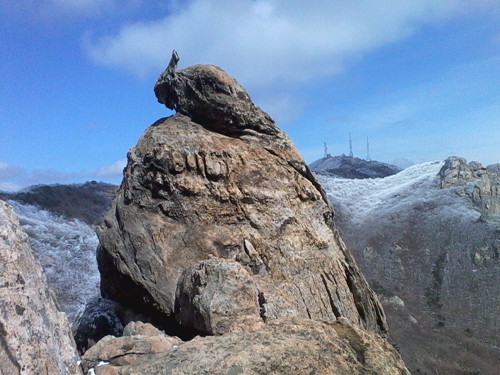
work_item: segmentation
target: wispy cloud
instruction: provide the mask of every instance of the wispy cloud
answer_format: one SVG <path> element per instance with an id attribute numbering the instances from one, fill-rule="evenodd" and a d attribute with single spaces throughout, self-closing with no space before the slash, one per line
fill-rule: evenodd
<path id="1" fill-rule="evenodd" d="M 0 182 L 0 192 L 16 192 L 22 189 L 23 186 L 16 184 L 8 182 Z"/>
<path id="2" fill-rule="evenodd" d="M 246 84 L 261 85 L 289 82 L 305 82 L 341 71 L 349 60 L 388 43 L 395 42 L 409 36 L 422 25 L 455 15 L 476 1 L 451 0 L 447 1 L 413 0 L 395 3 L 391 1 L 344 1 L 302 0 L 291 2 L 283 2 L 275 0 L 195 0 L 189 2 L 181 9 L 153 22 L 144 22 L 127 25 L 116 34 L 86 39 L 85 46 L 88 53 L 97 63 L 122 67 L 140 75 L 159 72 L 168 62 L 171 50 L 175 48 L 179 51 L 183 64 L 208 63 L 220 65 Z"/>
<path id="3" fill-rule="evenodd" d="M 0 180 L 3 180 L 15 178 L 24 174 L 25 174 L 25 170 L 19 167 L 13 166 L 3 162 L 0 162 Z"/>
<path id="4" fill-rule="evenodd" d="M 121 180 L 123 176 L 123 170 L 126 165 L 126 159 L 122 159 L 110 165 L 99 168 L 93 172 L 89 173 L 83 172 L 67 172 L 58 170 L 53 168 L 49 169 L 39 169 L 28 171 L 19 167 L 0 162 L 0 191 L 15 191 L 28 186 L 37 184 L 72 183 L 78 183 L 91 180 L 96 180 L 118 184 Z"/>
<path id="5" fill-rule="evenodd" d="M 123 175 L 123 170 L 127 164 L 127 160 L 125 159 L 121 159 L 112 164 L 111 165 L 99 168 L 96 172 L 96 175 L 100 177 L 122 177 Z"/>
<path id="6" fill-rule="evenodd" d="M 51 23 L 55 21 L 62 22 L 73 21 L 76 19 L 86 19 L 107 16 L 112 18 L 117 15 L 136 10 L 143 4 L 142 0 L 2 0 L 0 3 L 0 14 L 19 21 L 24 22 L 28 21 L 36 23 Z"/>
<path id="7" fill-rule="evenodd" d="M 387 155 L 393 149 L 393 159 L 399 154 L 417 162 L 442 159 L 452 155 L 461 156 L 488 164 L 498 162 L 497 146 L 500 142 L 499 124 L 498 115 L 500 111 L 500 91 L 498 87 L 500 80 L 500 56 L 453 67 L 434 80 L 416 84 L 384 96 L 380 96 L 355 107 L 358 117 L 351 128 L 354 134 L 369 134 L 374 146 L 374 150 L 383 150 Z"/>

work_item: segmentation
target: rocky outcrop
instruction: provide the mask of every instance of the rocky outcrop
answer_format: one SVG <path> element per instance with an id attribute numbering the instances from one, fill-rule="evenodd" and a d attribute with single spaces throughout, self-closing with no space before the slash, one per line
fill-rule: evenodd
<path id="1" fill-rule="evenodd" d="M 206 126 L 215 131 L 231 136 L 237 136 L 245 134 L 255 135 L 259 133 L 270 135 L 277 135 L 281 133 L 270 116 L 255 106 L 246 90 L 220 68 L 215 66 L 197 65 L 176 72 L 179 58 L 175 50 L 168 68 L 160 76 L 155 86 L 154 90 L 159 102 L 172 109 L 191 118 L 194 122 Z"/>
<path id="2" fill-rule="evenodd" d="M 480 178 L 486 174 L 486 169 L 482 164 L 475 162 L 467 163 L 466 159 L 453 156 L 446 159 L 444 164 L 439 173 L 440 181 L 440 189 L 466 185 L 469 182 Z"/>
<path id="3" fill-rule="evenodd" d="M 77 365 L 78 357 L 68 323 L 64 314 L 60 312 L 53 293 L 49 288 L 41 266 L 30 248 L 27 236 L 21 228 L 18 219 L 11 207 L 4 202 L 0 200 L 0 374 L 11 375 L 21 374 L 26 375 L 81 374 L 80 369 Z"/>
<path id="4" fill-rule="evenodd" d="M 85 372 L 100 365 L 96 371 L 98 373 L 117 374 L 122 366 L 126 368 L 133 365 L 150 362 L 158 358 L 159 354 L 163 354 L 177 348 L 182 342 L 179 338 L 166 335 L 148 323 L 136 322 L 131 322 L 125 328 L 123 336 L 117 337 L 110 335 L 105 337 L 86 352 L 82 359 L 82 366 Z M 105 363 L 110 366 L 101 366 Z"/>
<path id="5" fill-rule="evenodd" d="M 374 374 L 395 375 L 410 375 L 396 350 L 379 336 L 360 329 L 352 325 L 343 317 L 335 322 L 322 322 L 296 319 L 279 321 L 266 325 L 252 332 L 235 332 L 220 336 L 197 337 L 189 342 L 182 342 L 178 339 L 160 334 L 156 336 L 137 335 L 119 338 L 109 336 L 84 355 L 83 360 L 85 366 L 101 363 L 95 370 L 98 375 L 145 375 L 162 374 L 167 375 L 236 374 L 257 375 L 261 374 L 328 375 L 370 375 Z M 145 350 L 155 354 L 142 354 Z"/>
<path id="6" fill-rule="evenodd" d="M 459 189 L 457 193 L 467 195 L 475 205 L 481 214 L 480 220 L 484 221 L 500 220 L 500 177 L 497 172 L 498 168 L 495 164 L 486 168 L 481 163 L 475 162 L 467 163 L 466 159 L 457 157 L 449 157 L 446 161 L 439 173 L 440 185 L 441 189 L 463 186 L 463 189 Z"/>
<path id="7" fill-rule="evenodd" d="M 199 65 L 176 72 L 176 54 L 154 87 L 158 100 L 178 112 L 173 116 L 160 120 L 148 128 L 135 147 L 130 150 L 124 178 L 112 207 L 98 231 L 100 242 L 98 257 L 103 295 L 156 317 L 168 329 L 172 329 L 175 320 L 198 333 L 221 333 L 238 329 L 251 329 L 255 317 L 266 323 L 289 317 L 334 321 L 341 316 L 371 331 L 386 332 L 385 316 L 375 295 L 369 287 L 336 231 L 332 227 L 333 211 L 326 202 L 325 194 L 288 136 L 275 125 L 271 117 L 254 105 L 245 89 L 218 67 Z M 213 300 L 225 301 L 242 313 L 233 317 Z M 241 323 L 241 315 L 252 319 Z M 213 257 L 225 262 L 210 261 Z"/>

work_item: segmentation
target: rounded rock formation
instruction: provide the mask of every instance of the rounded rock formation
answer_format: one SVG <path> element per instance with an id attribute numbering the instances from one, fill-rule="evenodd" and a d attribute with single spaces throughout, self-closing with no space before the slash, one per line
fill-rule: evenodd
<path id="1" fill-rule="evenodd" d="M 333 212 L 326 200 L 324 192 L 288 136 L 275 125 L 271 117 L 254 105 L 245 89 L 218 67 L 199 65 L 179 71 L 175 70 L 178 58 L 174 53 L 173 60 L 154 87 L 159 101 L 176 110 L 178 114 L 160 120 L 148 128 L 135 147 L 130 150 L 123 180 L 112 207 L 98 231 L 100 242 L 98 257 L 103 295 L 136 309 L 154 316 L 166 326 L 173 326 L 176 316 L 176 292 L 179 280 L 186 269 L 211 258 L 220 258 L 246 272 L 257 290 L 260 320 L 267 323 L 281 318 L 294 317 L 333 321 L 342 317 L 369 330 L 382 333 L 386 331 L 385 315 L 375 295 L 368 285 L 332 224 Z M 196 330 L 200 330 L 193 319 L 176 319 Z M 227 320 L 225 316 L 225 326 L 232 326 Z"/>

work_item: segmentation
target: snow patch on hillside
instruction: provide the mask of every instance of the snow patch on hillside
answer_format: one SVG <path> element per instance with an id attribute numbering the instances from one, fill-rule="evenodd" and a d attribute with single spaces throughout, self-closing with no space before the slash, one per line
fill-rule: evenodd
<path id="1" fill-rule="evenodd" d="M 63 311 L 67 314 L 69 321 L 72 325 L 84 309 L 86 304 L 90 299 L 100 295 L 99 288 L 99 275 L 95 253 L 98 243 L 98 239 L 93 228 L 79 220 L 74 219 L 70 220 L 34 206 L 22 204 L 11 200 L 7 202 L 12 205 L 18 216 L 21 224 L 29 237 L 32 248 L 40 261 L 47 276 L 48 283 L 55 292 L 59 303 Z"/>
<path id="2" fill-rule="evenodd" d="M 352 179 L 338 178 L 321 175 L 316 176 L 326 191 L 330 204 L 339 210 L 341 215 L 349 219 L 353 225 L 359 224 L 367 220 L 390 220 L 391 215 L 399 215 L 407 209 L 413 209 L 417 207 L 432 204 L 437 204 L 442 207 L 443 213 L 457 214 L 472 221 L 477 220 L 480 215 L 474 208 L 470 200 L 457 195 L 458 190 L 454 188 L 446 189 L 437 189 L 438 173 L 445 162 L 435 161 L 412 166 L 394 175 L 385 178 L 367 179 Z"/>

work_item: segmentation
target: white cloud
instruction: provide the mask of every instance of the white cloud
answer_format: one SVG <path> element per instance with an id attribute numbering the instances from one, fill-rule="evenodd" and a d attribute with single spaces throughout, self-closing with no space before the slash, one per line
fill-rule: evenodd
<path id="1" fill-rule="evenodd" d="M 0 162 L 0 180 L 12 179 L 13 178 L 23 175 L 25 172 L 22 168 L 16 167 L 3 162 Z"/>
<path id="2" fill-rule="evenodd" d="M 111 165 L 99 168 L 96 172 L 96 175 L 100 177 L 106 178 L 115 177 L 122 177 L 123 173 L 123 169 L 124 169 L 127 163 L 127 159 L 122 159 L 117 161 Z"/>
<path id="3" fill-rule="evenodd" d="M 454 15 L 472 1 L 454 0 L 441 1 L 431 0 L 407 0 L 403 2 L 362 0 L 354 2 L 345 0 L 332 1 L 316 0 L 301 0 L 286 2 L 275 0 L 193 0 L 184 7 L 157 21 L 131 24 L 124 27 L 116 34 L 97 38 L 87 37 L 85 43 L 86 51 L 98 63 L 123 67 L 140 75 L 159 72 L 167 66 L 172 49 L 177 49 L 181 57 L 181 64 L 209 63 L 221 66 L 245 85 L 257 87 L 278 84 L 304 82 L 337 73 L 345 67 L 346 62 L 380 46 L 400 40 L 410 35 L 421 25 Z"/>
<path id="4" fill-rule="evenodd" d="M 340 72 L 367 53 L 387 44 L 399 41 L 411 35 L 423 25 L 438 22 L 464 12 L 474 13 L 478 0 L 406 0 L 401 2 L 362 0 L 338 0 L 334 1 L 312 0 L 279 1 L 274 0 L 193 0 L 181 5 L 177 1 L 167 16 L 152 22 L 139 22 L 125 25 L 114 35 L 99 36 L 87 34 L 84 38 L 84 48 L 93 61 L 99 64 L 124 68 L 143 78 L 158 74 L 167 66 L 172 49 L 176 49 L 181 57 L 180 68 L 199 63 L 219 65 L 250 91 L 255 101 L 282 123 L 294 117 L 293 112 L 300 113 L 304 104 L 294 102 L 287 93 L 300 89 L 301 84 L 319 82 Z"/>

